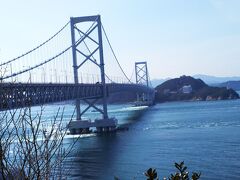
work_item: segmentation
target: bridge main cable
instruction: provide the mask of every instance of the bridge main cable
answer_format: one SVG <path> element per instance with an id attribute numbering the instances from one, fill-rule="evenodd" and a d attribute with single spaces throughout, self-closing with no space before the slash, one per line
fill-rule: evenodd
<path id="1" fill-rule="evenodd" d="M 67 27 L 70 22 L 69 20 L 60 30 L 48 39 L 39 45 L 32 49 L 17 57 L 5 62 L 0 64 L 0 67 L 6 65 L 19 59 L 33 52 L 41 47 L 50 41 L 55 37 Z"/>
<path id="2" fill-rule="evenodd" d="M 126 74 L 120 64 L 117 57 L 116 56 L 116 55 L 113 49 L 108 37 L 106 32 L 102 24 L 102 28 L 105 36 L 109 45 L 113 55 L 116 61 L 122 72 L 126 78 L 129 82 L 129 83 L 133 83 L 131 81 Z"/>

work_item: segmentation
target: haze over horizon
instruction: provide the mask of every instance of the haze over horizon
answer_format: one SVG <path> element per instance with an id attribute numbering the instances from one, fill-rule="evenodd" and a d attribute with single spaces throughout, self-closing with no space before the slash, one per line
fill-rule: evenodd
<path id="1" fill-rule="evenodd" d="M 139 1 L 135 0 L 131 1 L 110 1 L 104 0 L 100 2 L 96 0 L 82 1 L 72 0 L 74 1 L 40 0 L 33 1 L 27 0 L 23 2 L 11 0 L 1 2 L 0 11 L 0 21 L 2 25 L 0 32 L 0 62 L 19 55 L 46 40 L 68 21 L 71 16 L 84 16 L 100 14 L 105 28 L 108 33 L 110 40 L 117 55 L 127 74 L 130 76 L 135 61 L 147 61 L 150 75 L 152 79 L 179 77 L 184 74 L 188 75 L 203 74 L 225 77 L 240 76 L 239 68 L 240 66 L 240 52 L 238 48 L 240 44 L 240 1 L 236 0 L 217 0 L 195 1 L 190 0 L 182 1 L 177 0 L 167 1 L 161 0 Z M 106 63 L 110 59 L 105 59 Z M 114 75 L 114 68 L 112 72 Z"/>
<path id="2" fill-rule="evenodd" d="M 213 76 L 200 74 L 195 74 L 197 75 L 192 75 L 192 77 L 196 79 L 200 79 L 204 81 L 207 84 L 211 86 L 214 85 L 214 86 L 217 85 L 231 81 L 240 81 L 240 76 L 236 76 L 222 77 Z M 169 78 L 171 77 L 165 78 L 159 78 L 153 79 L 151 80 L 151 84 L 154 88 L 155 87 L 159 85 L 168 80 L 175 78 L 179 78 L 182 76 L 177 76 L 179 77 L 175 77 L 171 78 L 173 77 Z M 185 76 L 189 76 L 187 75 L 185 74 Z"/>

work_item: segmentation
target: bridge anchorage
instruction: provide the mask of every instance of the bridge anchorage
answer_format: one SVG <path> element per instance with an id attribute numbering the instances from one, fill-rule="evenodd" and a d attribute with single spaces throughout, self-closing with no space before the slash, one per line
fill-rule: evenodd
<path id="1" fill-rule="evenodd" d="M 135 62 L 135 68 L 136 84 L 139 84 L 144 85 L 148 87 L 150 86 L 149 82 L 149 75 L 148 73 L 147 62 L 145 61 L 141 62 Z M 140 93 L 137 92 L 137 101 L 135 102 L 135 106 L 149 106 L 153 105 L 154 101 L 154 99 L 155 93 L 152 91 L 148 92 L 144 92 Z"/>
<path id="2" fill-rule="evenodd" d="M 107 104 L 107 89 L 105 81 L 104 58 L 103 54 L 102 35 L 102 27 L 100 14 L 96 16 L 76 17 L 71 17 L 70 20 L 71 31 L 72 47 L 73 68 L 74 76 L 74 82 L 76 85 L 79 83 L 78 78 L 78 71 L 86 62 L 90 62 L 96 65 L 100 69 L 101 81 L 97 83 L 101 86 L 101 95 L 93 97 L 83 98 L 81 100 L 88 104 L 87 108 L 81 110 L 80 105 L 80 99 L 77 99 L 76 100 L 76 109 L 77 117 L 76 121 L 71 121 L 68 125 L 71 134 L 77 134 L 86 133 L 90 132 L 90 128 L 96 128 L 96 132 L 107 132 L 116 130 L 117 123 L 117 119 L 108 117 Z M 87 112 L 87 110 L 91 107 L 102 114 L 102 118 L 93 121 L 89 120 L 82 120 L 83 114 Z M 78 48 L 81 44 L 85 44 L 85 39 L 87 38 L 92 41 L 97 47 L 91 52 L 89 51 L 90 55 L 87 55 Z M 95 22 L 96 24 L 95 26 L 94 23 L 86 33 L 77 27 L 76 24 L 84 22 Z M 95 104 L 100 98 L 102 101 L 102 109 L 98 108 Z M 97 30 L 97 38 L 95 39 L 90 36 L 95 29 Z M 78 41 L 76 41 L 75 34 L 77 32 L 83 37 Z M 99 53 L 98 57 L 100 57 L 98 61 L 92 56 L 98 52 Z M 80 62 L 77 54 L 84 56 L 84 60 Z"/>

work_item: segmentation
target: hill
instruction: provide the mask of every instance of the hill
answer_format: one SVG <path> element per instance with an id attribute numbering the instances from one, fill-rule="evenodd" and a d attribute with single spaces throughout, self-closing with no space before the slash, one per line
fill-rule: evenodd
<path id="1" fill-rule="evenodd" d="M 207 84 L 211 86 L 217 86 L 217 88 L 219 84 L 227 82 L 231 82 L 234 81 L 232 82 L 239 81 L 240 79 L 240 77 L 236 76 L 228 77 L 220 77 L 207 75 L 201 74 L 198 74 L 191 76 L 196 79 L 200 79 L 204 81 Z M 155 87 L 160 84 L 161 84 L 166 81 L 172 79 L 170 78 L 163 78 L 161 79 L 155 79 L 151 80 L 151 83 L 153 87 Z"/>
<path id="2" fill-rule="evenodd" d="M 155 79 L 151 80 L 151 84 L 153 88 L 154 86 L 154 88 L 160 84 L 164 83 L 166 81 L 172 79 L 170 78 L 167 78 L 163 79 Z"/>
<path id="3" fill-rule="evenodd" d="M 214 86 L 219 87 L 225 87 L 230 88 L 236 91 L 240 91 L 240 81 L 229 81 L 222 83 L 218 84 L 214 84 Z"/>
<path id="4" fill-rule="evenodd" d="M 204 81 L 205 83 L 209 85 L 222 83 L 228 81 L 235 81 L 240 80 L 240 77 L 235 76 L 229 77 L 221 77 L 206 75 L 201 74 L 198 74 L 193 76 L 195 79 L 200 79 Z"/>
<path id="5" fill-rule="evenodd" d="M 209 86 L 204 82 L 200 79 L 196 79 L 190 76 L 182 76 L 179 78 L 177 78 L 169 80 L 156 87 L 156 101 L 159 102 L 169 101 L 190 100 L 218 100 L 231 99 L 235 99 L 239 98 L 239 96 L 235 91 L 231 89 L 227 89 L 226 87 L 213 87 Z"/>

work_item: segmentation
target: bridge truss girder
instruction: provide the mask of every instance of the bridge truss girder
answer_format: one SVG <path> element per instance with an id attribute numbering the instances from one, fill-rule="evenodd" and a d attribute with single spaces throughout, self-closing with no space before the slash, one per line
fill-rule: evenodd
<path id="1" fill-rule="evenodd" d="M 40 105 L 57 102 L 79 99 L 97 99 L 102 97 L 102 89 L 101 85 L 89 84 L 80 85 L 72 84 L 31 84 L 25 83 L 27 84 L 18 83 L 14 84 L 10 83 L 2 83 L 0 86 L 0 110 L 4 110 L 16 108 L 21 108 L 31 106 Z"/>
<path id="2" fill-rule="evenodd" d="M 85 102 L 94 106 L 97 100 L 99 100 L 102 96 L 102 86 L 99 84 L 56 84 L 48 83 L 50 84 L 38 83 L 31 84 L 29 83 L 0 83 L 0 111 L 5 110 L 17 108 L 22 108 L 30 106 L 42 105 L 52 103 L 71 100 L 80 99 Z M 107 87 L 107 93 L 110 94 L 118 92 L 122 92 L 127 91 L 129 92 L 147 93 L 154 97 L 154 89 L 148 87 L 140 84 L 121 84 L 111 83 L 106 85 Z M 103 111 L 99 109 L 99 111 Z"/>

